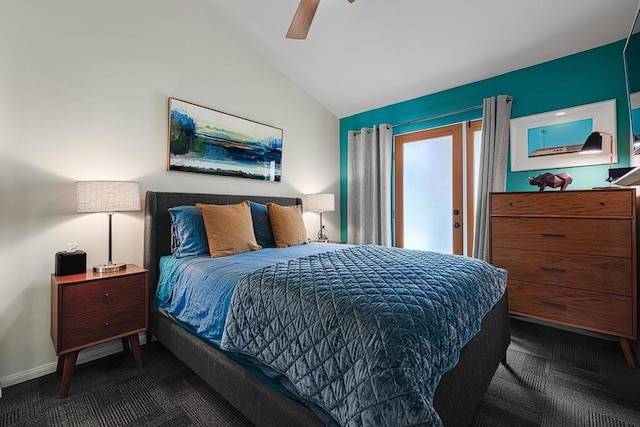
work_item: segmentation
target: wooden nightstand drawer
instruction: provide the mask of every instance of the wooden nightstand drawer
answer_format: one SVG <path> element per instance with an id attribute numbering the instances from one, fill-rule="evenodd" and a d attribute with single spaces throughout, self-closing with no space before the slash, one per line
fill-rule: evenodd
<path id="1" fill-rule="evenodd" d="M 632 296 L 632 286 L 633 268 L 631 258 L 579 255 L 545 251 L 530 251 L 518 249 L 492 248 L 492 261 L 494 265 L 507 269 L 509 280 L 528 281 L 534 281 L 538 283 L 628 296 Z"/>
<path id="2" fill-rule="evenodd" d="M 634 193 L 627 191 L 618 191 L 614 190 L 600 191 L 593 191 L 534 192 L 518 193 L 491 193 L 491 213 L 495 215 L 550 216 L 573 216 L 624 217 L 633 217 Z"/>
<path id="3" fill-rule="evenodd" d="M 144 302 L 137 304 L 128 306 L 124 306 L 66 318 L 62 322 L 62 347 L 63 351 L 84 345 L 88 342 L 98 342 L 107 339 L 112 338 L 125 333 L 131 334 L 133 330 L 145 330 L 145 309 Z"/>
<path id="4" fill-rule="evenodd" d="M 495 217 L 494 217 L 491 219 L 492 237 L 492 247 L 509 248 L 529 250 L 612 256 L 621 257 L 631 257 L 633 253 L 632 241 L 630 237 L 633 231 L 633 223 L 629 220 L 604 219 L 560 218 Z"/>
<path id="5" fill-rule="evenodd" d="M 595 331 L 614 335 L 633 338 L 635 332 L 632 324 L 629 320 L 633 318 L 633 299 L 629 297 L 610 295 L 605 296 L 601 293 L 523 282 L 509 279 L 508 286 L 509 309 L 512 314 L 521 315 L 547 320 L 551 320 L 571 326 L 576 326 Z"/>
<path id="6" fill-rule="evenodd" d="M 75 284 L 64 287 L 62 298 L 62 316 L 67 317 L 102 310 L 109 308 L 143 302 L 145 298 L 145 275 L 141 274 L 136 276 L 111 278 L 92 282 Z"/>

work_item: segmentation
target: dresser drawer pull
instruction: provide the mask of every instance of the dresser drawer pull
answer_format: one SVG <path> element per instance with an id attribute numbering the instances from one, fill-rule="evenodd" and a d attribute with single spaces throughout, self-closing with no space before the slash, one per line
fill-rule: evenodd
<path id="1" fill-rule="evenodd" d="M 545 233 L 540 233 L 540 236 L 544 237 L 559 238 L 565 238 L 566 234 Z"/>
<path id="2" fill-rule="evenodd" d="M 567 270 L 563 268 L 553 267 L 540 266 L 540 269 L 545 271 L 562 272 L 566 272 Z"/>
<path id="3" fill-rule="evenodd" d="M 105 300 L 109 298 L 110 296 L 110 292 L 109 294 L 108 292 L 104 294 L 104 298 Z"/>
<path id="4" fill-rule="evenodd" d="M 106 327 L 110 326 L 110 322 L 105 322 L 104 326 Z"/>
<path id="5" fill-rule="evenodd" d="M 555 302 L 546 300 L 542 299 L 544 300 L 541 300 L 542 304 L 545 305 L 557 308 L 566 308 L 566 304 L 560 303 Z"/>

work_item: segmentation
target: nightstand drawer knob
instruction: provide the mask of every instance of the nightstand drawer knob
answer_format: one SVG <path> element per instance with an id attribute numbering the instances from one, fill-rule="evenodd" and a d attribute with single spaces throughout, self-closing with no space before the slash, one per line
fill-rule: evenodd
<path id="1" fill-rule="evenodd" d="M 104 326 L 105 324 L 105 328 L 106 327 L 110 326 L 110 322 L 105 322 Z"/>
<path id="2" fill-rule="evenodd" d="M 105 299 L 109 298 L 110 294 L 111 293 L 105 293 L 104 296 Z"/>

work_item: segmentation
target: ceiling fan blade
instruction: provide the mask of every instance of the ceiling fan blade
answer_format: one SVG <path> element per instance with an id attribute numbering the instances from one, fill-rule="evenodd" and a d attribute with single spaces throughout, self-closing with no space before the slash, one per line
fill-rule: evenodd
<path id="1" fill-rule="evenodd" d="M 320 0 L 301 0 L 285 38 L 294 39 L 305 39 L 307 35 L 316 11 Z"/>

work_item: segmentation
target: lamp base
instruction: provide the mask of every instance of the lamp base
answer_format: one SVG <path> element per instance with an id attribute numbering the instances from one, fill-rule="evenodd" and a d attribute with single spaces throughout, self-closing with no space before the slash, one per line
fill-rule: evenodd
<path id="1" fill-rule="evenodd" d="M 126 264 L 122 263 L 108 263 L 110 264 L 97 265 L 93 267 L 93 271 L 97 273 L 105 273 L 117 271 L 126 269 Z"/>
<path id="2" fill-rule="evenodd" d="M 324 227 L 321 227 L 323 228 L 319 231 L 318 232 L 316 238 L 317 236 L 317 241 L 320 241 L 325 242 L 329 240 L 329 239 L 328 235 L 324 229 Z"/>

